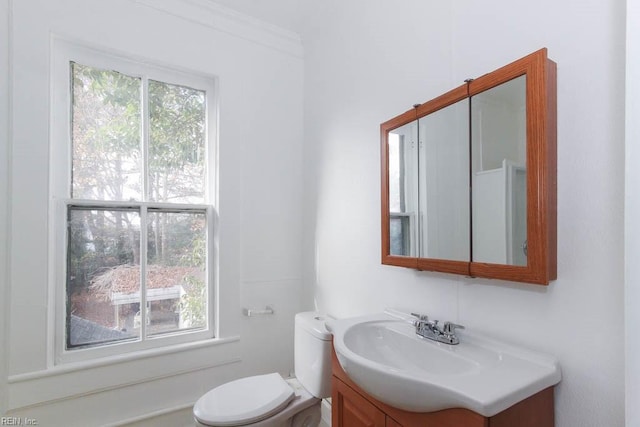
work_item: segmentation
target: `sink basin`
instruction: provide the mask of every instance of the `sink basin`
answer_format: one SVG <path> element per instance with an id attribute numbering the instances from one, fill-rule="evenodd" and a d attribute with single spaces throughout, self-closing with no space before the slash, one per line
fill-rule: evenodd
<path id="1" fill-rule="evenodd" d="M 560 381 L 561 373 L 556 358 L 496 341 L 469 331 L 455 331 L 460 338 L 460 345 L 451 345 L 435 342 L 416 335 L 411 316 L 384 313 L 360 317 L 328 321 L 327 326 L 334 336 L 334 346 L 340 365 L 354 382 L 373 397 L 391 406 L 413 412 L 431 412 L 451 408 L 466 408 L 487 417 L 491 417 L 520 401 Z"/>

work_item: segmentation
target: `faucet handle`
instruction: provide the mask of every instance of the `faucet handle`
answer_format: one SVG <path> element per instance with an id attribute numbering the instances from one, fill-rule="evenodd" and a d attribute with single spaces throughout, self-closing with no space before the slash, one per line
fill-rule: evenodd
<path id="1" fill-rule="evenodd" d="M 416 317 L 421 321 L 428 321 L 428 317 L 429 316 L 416 313 L 411 313 L 411 315 Z"/>
<path id="2" fill-rule="evenodd" d="M 456 328 L 457 329 L 465 329 L 464 326 L 450 322 L 446 321 L 444 324 L 443 332 L 447 334 L 454 334 Z"/>

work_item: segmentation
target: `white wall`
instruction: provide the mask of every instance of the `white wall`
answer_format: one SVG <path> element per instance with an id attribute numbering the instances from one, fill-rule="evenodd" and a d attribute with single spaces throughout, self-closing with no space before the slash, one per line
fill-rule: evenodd
<path id="1" fill-rule="evenodd" d="M 640 0 L 627 0 L 627 19 L 626 106 L 626 170 L 625 193 L 625 310 L 626 374 L 626 424 L 631 427 L 640 425 L 640 370 L 640 266 L 636 257 L 640 252 L 640 197 L 640 142 L 640 123 L 637 119 L 640 115 L 640 82 L 637 77 L 640 73 Z"/>
<path id="2" fill-rule="evenodd" d="M 9 0 L 2 0 L 0 4 L 0 301 L 7 301 L 9 295 L 8 284 L 8 245 L 9 231 L 7 218 L 8 210 L 9 154 L 9 31 Z M 8 346 L 1 346 L 0 351 L 0 416 L 4 415 L 8 399 L 7 390 L 8 355 L 9 351 Z M 0 342 L 5 343 L 8 335 L 7 324 L 9 317 L 8 307 L 3 307 L 4 304 L 0 303 L 0 309 L 4 309 L 0 315 Z"/>
<path id="3" fill-rule="evenodd" d="M 299 34 L 300 28 L 300 4 L 299 0 L 271 0 L 267 1 L 255 0 L 215 0 L 215 2 L 245 14 L 294 32 Z"/>
<path id="4" fill-rule="evenodd" d="M 145 414 L 190 413 L 188 407 L 208 388 L 249 373 L 278 371 L 286 375 L 293 367 L 293 314 L 301 309 L 301 264 L 302 218 L 299 208 L 302 203 L 302 148 L 303 66 L 301 41 L 297 35 L 263 24 L 205 1 L 87 0 L 22 0 L 11 2 L 13 10 L 11 40 L 13 81 L 11 154 L 9 161 L 9 180 L 4 179 L 7 148 L 3 132 L 0 154 L 0 200 L 4 203 L 5 182 L 11 183 L 9 204 L 10 224 L 14 238 L 10 246 L 10 301 L 3 300 L 3 314 L 10 308 L 10 338 L 2 348 L 9 354 L 9 415 L 37 418 L 40 425 L 106 425 L 131 420 L 142 423 Z M 54 365 L 51 350 L 52 335 L 47 240 L 52 225 L 48 215 L 49 107 L 49 63 L 52 34 L 115 52 L 219 77 L 220 107 L 219 146 L 219 326 L 221 338 L 231 338 L 227 344 L 183 349 L 177 352 L 102 364 Z M 266 318 L 242 318 L 241 307 L 262 308 L 269 303 L 274 305 L 276 315 Z M 5 233 L 4 204 L 0 208 L 2 241 Z M 5 27 L 3 22 L 1 60 L 5 59 Z M 7 85 L 3 66 L 0 82 L 3 95 Z M 0 17 L 5 19 L 7 2 L 3 1 Z M 4 107 L 0 113 L 4 133 L 6 113 Z"/>
<path id="5" fill-rule="evenodd" d="M 556 425 L 560 427 L 620 426 L 624 424 L 623 244 L 624 176 L 624 2 L 595 0 L 561 2 L 542 0 L 537 2 L 500 0 L 441 2 L 410 0 L 391 2 L 380 0 L 304 2 L 305 88 L 305 268 L 306 290 L 319 308 L 339 317 L 377 311 L 389 306 L 451 320 L 504 339 L 558 356 L 563 369 L 563 380 L 556 390 Z M 548 287 L 465 278 L 380 265 L 379 123 L 460 84 L 466 78 L 479 76 L 545 46 L 558 65 L 558 279 Z"/>

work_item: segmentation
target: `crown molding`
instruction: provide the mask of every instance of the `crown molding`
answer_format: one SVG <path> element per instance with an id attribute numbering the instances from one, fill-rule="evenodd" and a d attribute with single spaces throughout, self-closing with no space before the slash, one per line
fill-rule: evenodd
<path id="1" fill-rule="evenodd" d="M 296 33 L 225 7 L 210 0 L 132 0 L 133 2 L 213 29 L 251 42 L 301 58 L 303 57 L 303 48 L 300 36 Z"/>

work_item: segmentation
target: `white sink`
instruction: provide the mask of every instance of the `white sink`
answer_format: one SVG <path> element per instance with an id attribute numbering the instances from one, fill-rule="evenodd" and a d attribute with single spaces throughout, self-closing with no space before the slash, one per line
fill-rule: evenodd
<path id="1" fill-rule="evenodd" d="M 403 319 L 387 313 L 382 313 L 368 316 L 328 321 L 327 326 L 334 336 L 334 345 L 340 365 L 354 382 L 375 398 L 394 407 L 415 412 L 430 412 L 451 408 L 466 408 L 487 417 L 493 416 L 520 401 L 560 381 L 561 373 L 556 358 L 496 341 L 468 331 L 455 331 L 460 338 L 460 345 L 449 345 L 429 340 L 415 334 L 415 328 L 410 322 L 410 316 Z"/>

